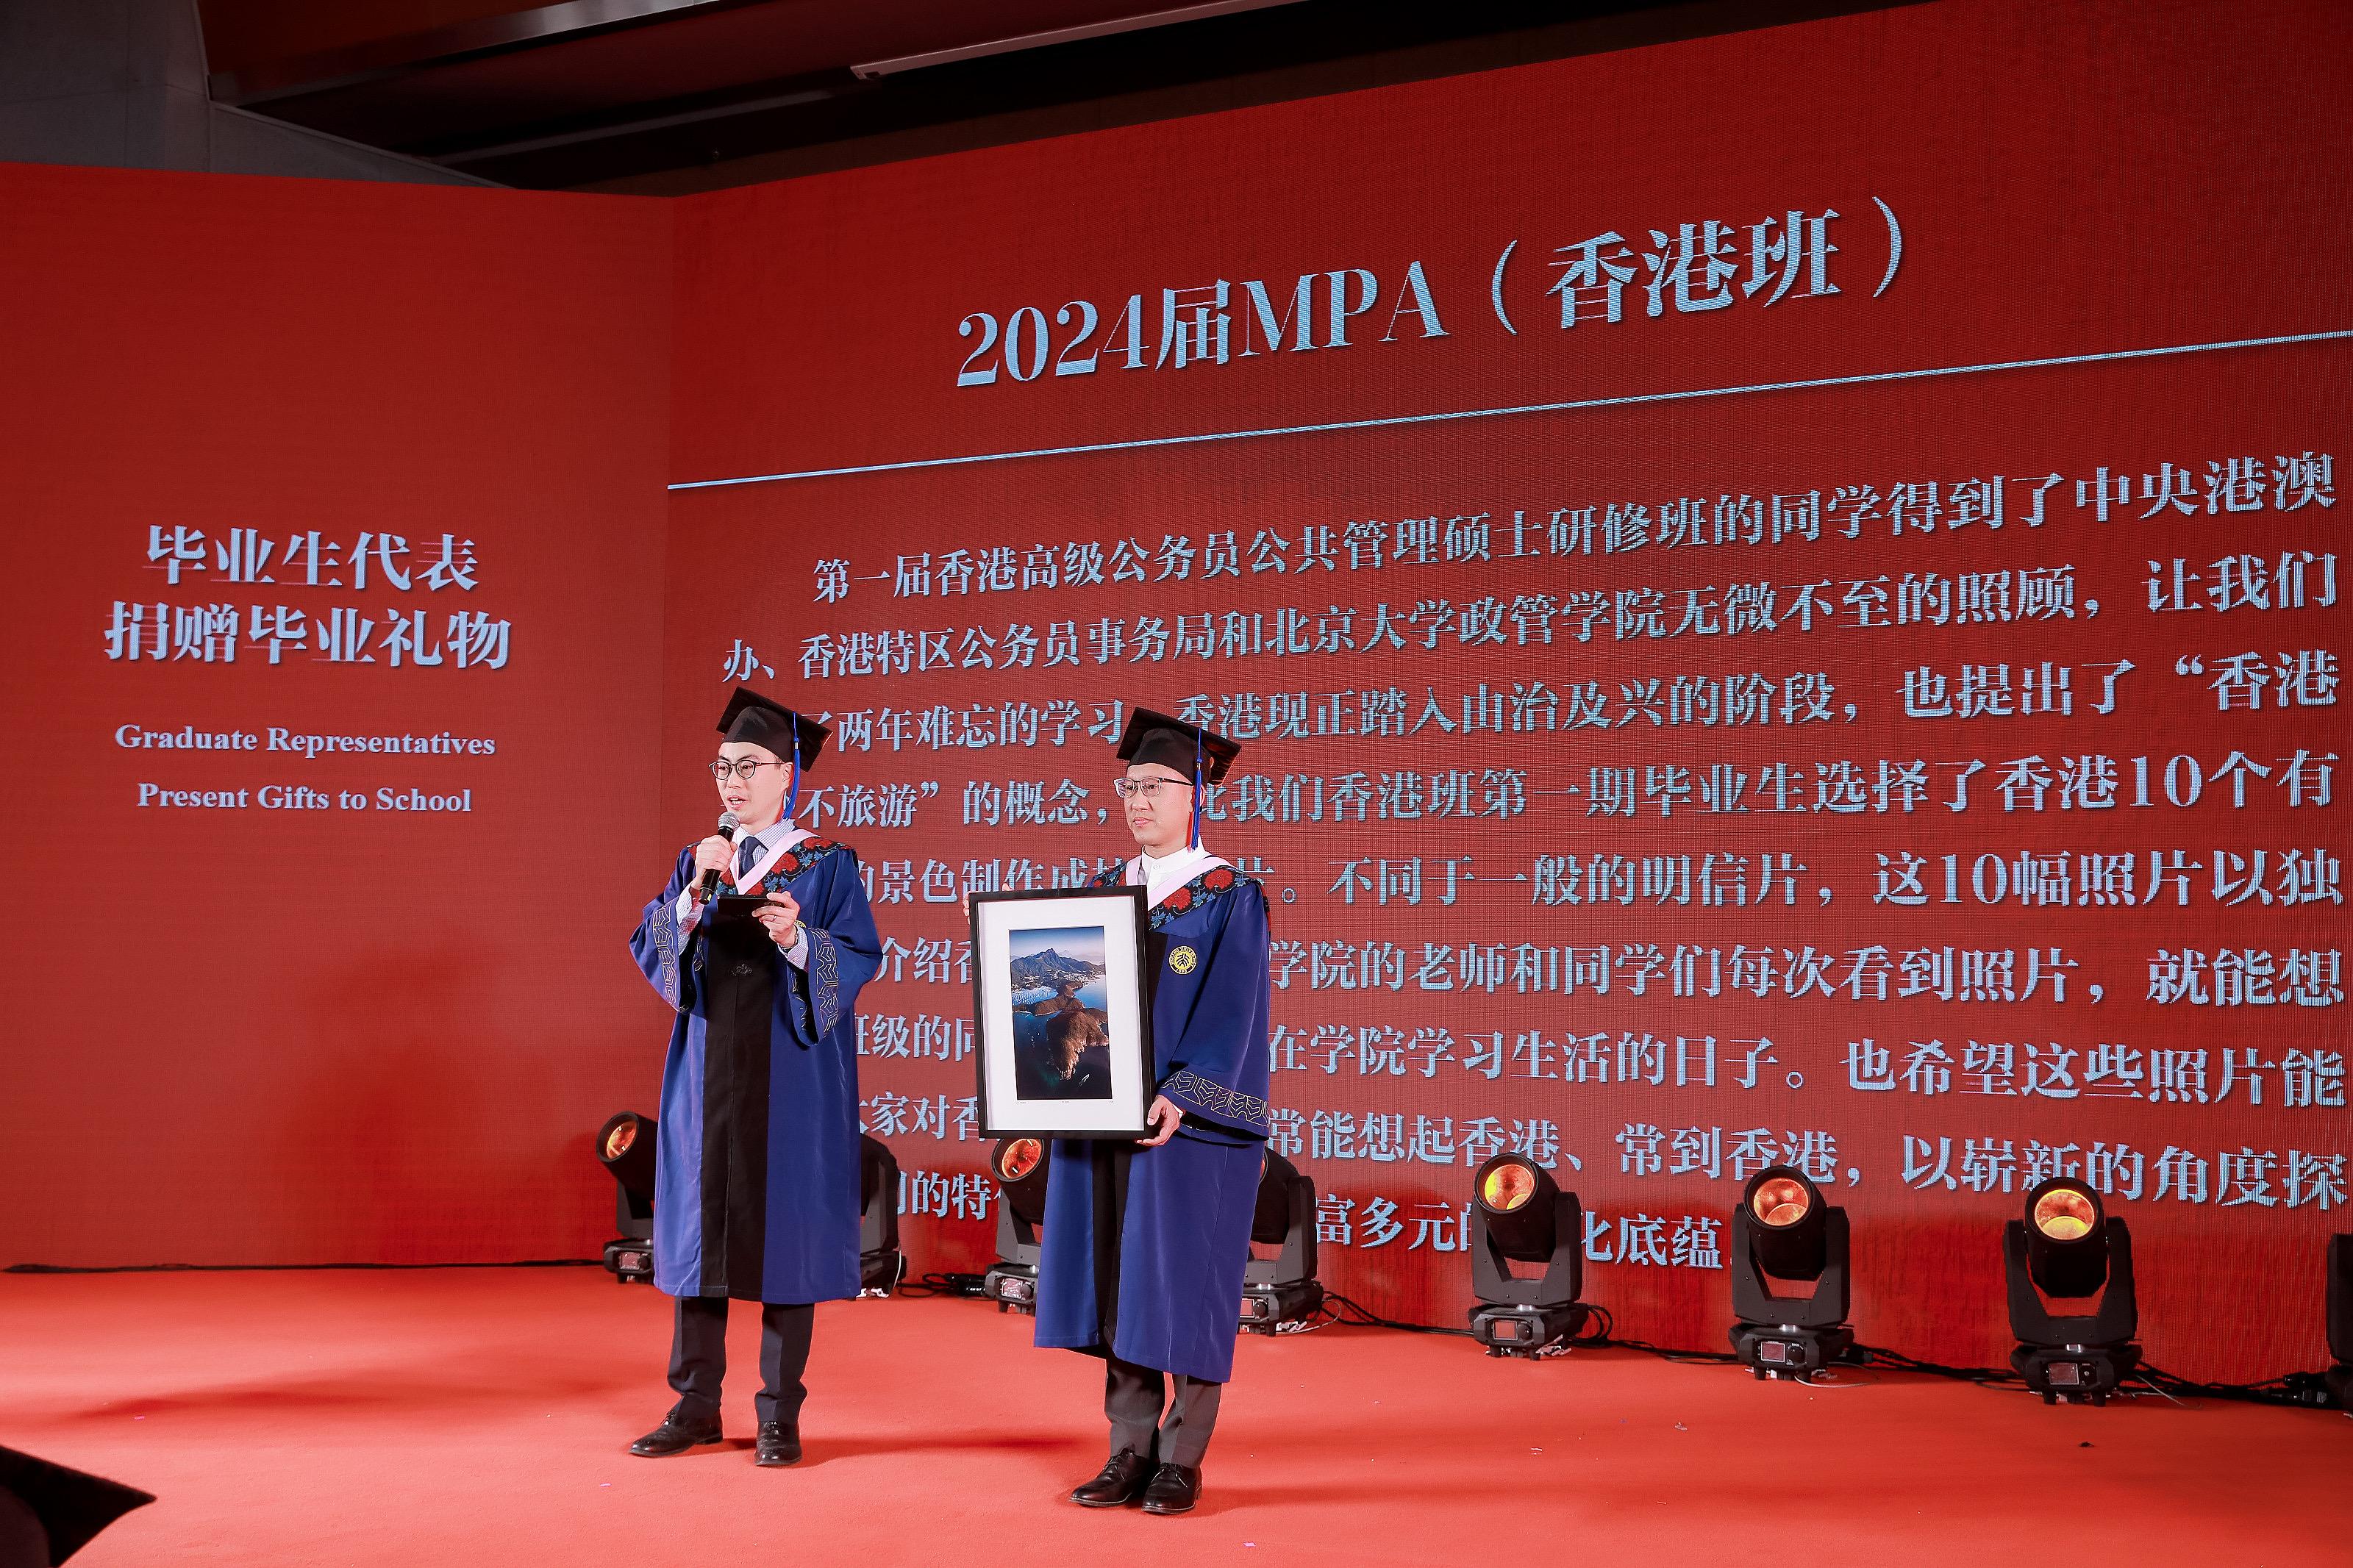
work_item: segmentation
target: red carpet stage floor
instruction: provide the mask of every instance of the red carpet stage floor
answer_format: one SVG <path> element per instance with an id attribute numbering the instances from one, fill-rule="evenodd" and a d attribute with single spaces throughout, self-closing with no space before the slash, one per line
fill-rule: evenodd
<path id="1" fill-rule="evenodd" d="M 757 1471 L 750 1455 L 757 1321 L 739 1308 L 731 1343 L 730 1445 L 655 1462 L 623 1452 L 666 1408 L 667 1299 L 585 1268 L 0 1277 L 0 1442 L 131 1482 L 161 1495 L 86 1548 L 77 1563 L 615 1564 L 1092 1563 L 1401 1565 L 1579 1562 L 1783 1562 L 1815 1567 L 2021 1562 L 2311 1565 L 2353 1563 L 2353 1423 L 2341 1415 L 2147 1397 L 2100 1410 L 2045 1407 L 2025 1394 L 1864 1371 L 1837 1389 L 1754 1383 L 1745 1372 L 1611 1350 L 1532 1363 L 1487 1359 L 1463 1340 L 1350 1328 L 1243 1342 L 1200 1510 L 1183 1519 L 1082 1511 L 1060 1500 L 1102 1458 L 1095 1363 L 1029 1348 L 1027 1321 L 965 1300 L 865 1301 L 821 1308 L 800 1468 Z"/>

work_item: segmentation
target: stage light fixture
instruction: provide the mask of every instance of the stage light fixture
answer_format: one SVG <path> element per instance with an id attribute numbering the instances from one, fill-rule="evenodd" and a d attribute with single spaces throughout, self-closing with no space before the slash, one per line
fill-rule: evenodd
<path id="1" fill-rule="evenodd" d="M 1582 1269 L 1582 1210 L 1576 1194 L 1559 1191 L 1549 1173 L 1523 1154 L 1502 1154 L 1490 1159 L 1474 1173 L 1471 1246 L 1474 1293 L 1481 1304 L 1470 1311 L 1472 1336 L 1493 1355 L 1531 1356 L 1579 1331 L 1590 1312 L 1579 1300 Z M 1541 1276 L 1514 1276 L 1512 1262 L 1544 1265 Z"/>
<path id="2" fill-rule="evenodd" d="M 2327 1340 L 2334 1365 L 2322 1376 L 2337 1408 L 2353 1411 L 2353 1233 L 2332 1236 L 2327 1248 L 2327 1272 L 2326 1305 Z"/>
<path id="3" fill-rule="evenodd" d="M 653 1211 L 659 1126 L 655 1119 L 627 1110 L 609 1117 L 596 1134 L 595 1149 L 598 1160 L 617 1183 L 616 1227 L 620 1235 L 604 1247 L 603 1265 L 621 1283 L 651 1281 L 653 1275 Z"/>
<path id="4" fill-rule="evenodd" d="M 1321 1310 L 1324 1291 L 1316 1277 L 1316 1197 L 1314 1181 L 1298 1172 L 1284 1157 L 1269 1149 L 1265 1153 L 1253 1218 L 1251 1243 L 1281 1248 L 1275 1258 L 1264 1258 L 1252 1255 L 1246 1263 L 1239 1324 L 1244 1331 L 1272 1335 L 1282 1323 L 1309 1320 Z"/>
<path id="5" fill-rule="evenodd" d="M 895 1289 L 905 1271 L 899 1238 L 900 1173 L 895 1157 L 885 1143 L 870 1135 L 860 1135 L 861 1215 L 860 1237 L 861 1292 L 888 1295 Z"/>
<path id="6" fill-rule="evenodd" d="M 2048 1179 L 2028 1193 L 2022 1219 L 2007 1222 L 2004 1237 L 2009 1311 L 2016 1344 L 2010 1364 L 2047 1404 L 2068 1398 L 2099 1405 L 2139 1365 L 2137 1304 L 2129 1229 L 2120 1217 L 2105 1216 L 2097 1194 L 2078 1179 Z M 2090 1306 L 2086 1311 L 2059 1316 L 2052 1304 Z"/>
<path id="7" fill-rule="evenodd" d="M 1750 1178 L 1732 1219 L 1730 1267 L 1734 1310 L 1737 1321 L 1730 1334 L 1736 1352 L 1758 1378 L 1789 1375 L 1802 1381 L 1852 1352 L 1853 1334 L 1844 1322 L 1850 1310 L 1848 1222 L 1843 1209 L 1825 1203 L 1820 1191 L 1803 1173 L 1787 1166 L 1769 1166 Z"/>
<path id="8" fill-rule="evenodd" d="M 998 1262 L 984 1275 L 982 1296 L 996 1301 L 1000 1312 L 1011 1310 L 1034 1315 L 1039 1256 L 1038 1228 L 1043 1218 L 1051 1143 L 1033 1136 L 998 1140 L 991 1152 L 991 1171 L 999 1189 L 997 1232 Z"/>

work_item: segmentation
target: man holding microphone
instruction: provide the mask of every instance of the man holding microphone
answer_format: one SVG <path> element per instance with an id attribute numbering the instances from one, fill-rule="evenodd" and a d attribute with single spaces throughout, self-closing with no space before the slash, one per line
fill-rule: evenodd
<path id="1" fill-rule="evenodd" d="M 747 689 L 737 689 L 718 725 L 723 740 L 710 767 L 725 813 L 722 831 L 682 852 L 663 892 L 647 905 L 630 944 L 642 973 L 675 1011 L 661 1091 L 654 1220 L 655 1285 L 677 1300 L 670 1382 L 679 1399 L 660 1426 L 630 1446 L 638 1457 L 669 1457 L 722 1440 L 720 1400 L 729 1300 L 763 1303 L 757 1465 L 789 1466 L 802 1456 L 797 1426 L 816 1302 L 859 1295 L 860 1194 L 855 1005 L 859 990 L 879 969 L 880 945 L 854 852 L 794 826 L 802 773 L 822 752 L 828 729 Z M 743 914 L 722 912 L 714 894 L 763 899 Z"/>

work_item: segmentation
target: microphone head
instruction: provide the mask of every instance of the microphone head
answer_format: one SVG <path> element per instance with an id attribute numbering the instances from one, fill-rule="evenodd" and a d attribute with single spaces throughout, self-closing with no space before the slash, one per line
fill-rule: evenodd
<path id="1" fill-rule="evenodd" d="M 740 826 L 740 819 L 737 814 L 732 811 L 723 812 L 718 821 L 718 830 L 721 835 L 732 838 Z"/>

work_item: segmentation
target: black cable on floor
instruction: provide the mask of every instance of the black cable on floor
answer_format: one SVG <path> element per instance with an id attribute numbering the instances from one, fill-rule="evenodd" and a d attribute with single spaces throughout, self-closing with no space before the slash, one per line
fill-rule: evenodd
<path id="1" fill-rule="evenodd" d="M 1334 1291 L 1325 1290 L 1322 1311 L 1331 1314 L 1328 1321 L 1332 1322 L 1384 1329 L 1398 1331 L 1446 1336 L 1470 1337 L 1469 1329 L 1423 1324 L 1384 1318 L 1353 1300 Z"/>
<path id="2" fill-rule="evenodd" d="M 2178 1398 L 2206 1397 L 2294 1407 L 2326 1407 L 2330 1400 L 2317 1373 L 2297 1373 L 2242 1384 L 2194 1383 L 2145 1363 L 2130 1377 L 2159 1394 Z M 1589 1304 L 1588 1326 L 1564 1343 L 1577 1349 L 1626 1349 L 1680 1364 L 1740 1365 L 1740 1358 L 1732 1352 L 1668 1346 L 1613 1335 L 1614 1321 L 1605 1307 Z M 1893 1349 L 1858 1344 L 1853 1348 L 1864 1364 L 2000 1389 L 2025 1391 L 2023 1378 L 2009 1368 L 1956 1366 L 1924 1360 Z M 1469 1330 L 1391 1320 L 1335 1291 L 1325 1291 L 1323 1322 L 1426 1334 L 1470 1337 Z"/>
<path id="3" fill-rule="evenodd" d="M 976 1273 L 926 1273 L 918 1279 L 901 1281 L 895 1294 L 916 1299 L 941 1297 L 984 1299 L 984 1275 Z"/>

